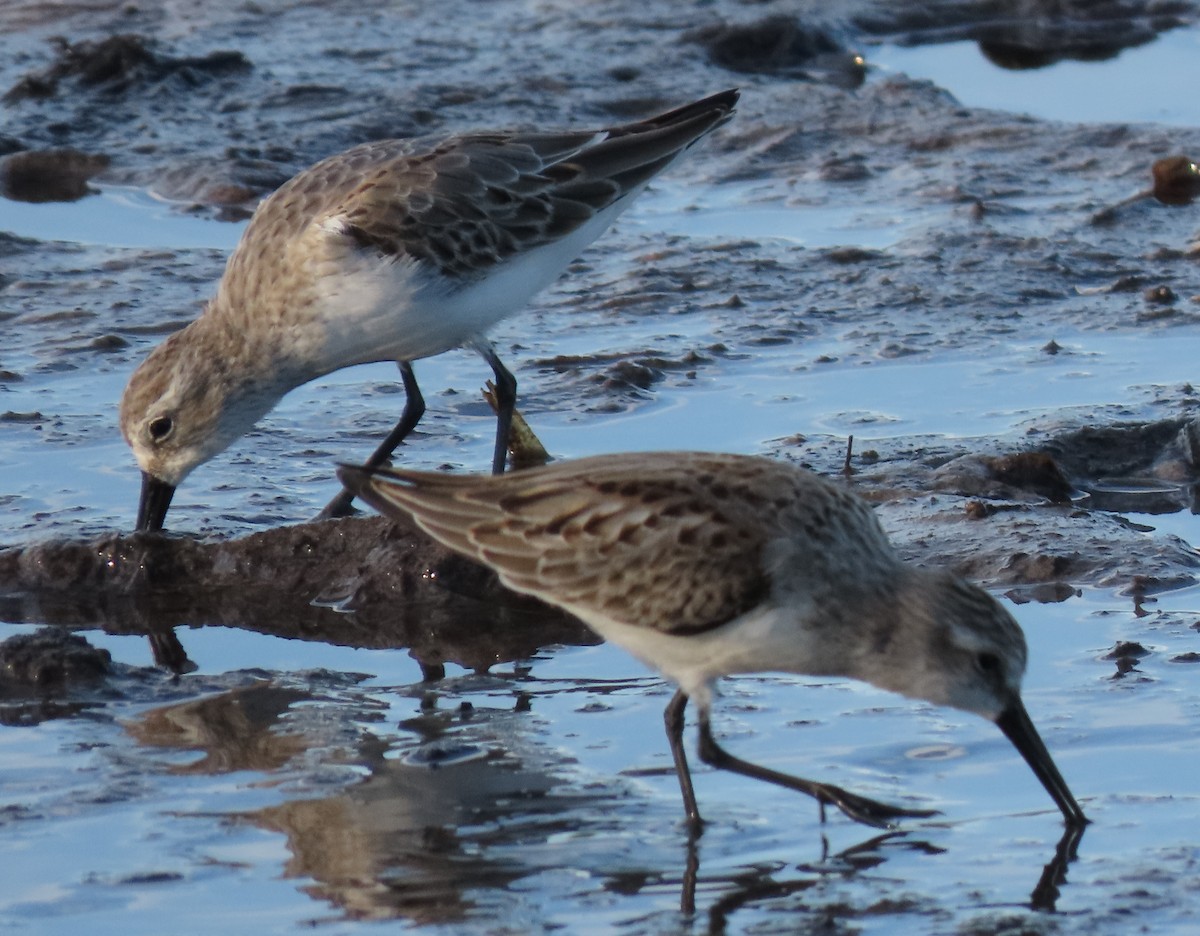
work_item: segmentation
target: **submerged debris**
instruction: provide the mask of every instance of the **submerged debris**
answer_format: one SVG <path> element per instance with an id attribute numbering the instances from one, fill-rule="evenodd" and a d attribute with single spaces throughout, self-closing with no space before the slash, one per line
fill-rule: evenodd
<path id="1" fill-rule="evenodd" d="M 1091 223 L 1095 225 L 1107 225 L 1115 222 L 1121 209 L 1146 200 L 1153 199 L 1164 205 L 1177 207 L 1190 205 L 1200 194 L 1200 173 L 1195 162 L 1187 156 L 1177 155 L 1156 160 L 1151 167 L 1152 186 L 1137 193 L 1113 205 L 1104 208 L 1092 214 Z"/>
<path id="2" fill-rule="evenodd" d="M 60 691 L 78 683 L 90 683 L 103 679 L 109 671 L 112 661 L 109 651 L 94 647 L 82 636 L 52 627 L 45 627 L 31 634 L 16 634 L 0 642 L 0 696 L 12 696 L 18 687 L 42 692 Z"/>
<path id="3" fill-rule="evenodd" d="M 1190 205 L 1200 194 L 1200 173 L 1195 162 L 1187 156 L 1177 155 L 1156 161 L 1152 168 L 1153 182 L 1152 195 L 1162 204 L 1176 206 Z"/>

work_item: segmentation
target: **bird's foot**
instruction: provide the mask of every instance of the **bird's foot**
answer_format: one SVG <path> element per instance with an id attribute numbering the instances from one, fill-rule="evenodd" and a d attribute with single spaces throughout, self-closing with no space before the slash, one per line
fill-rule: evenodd
<path id="1" fill-rule="evenodd" d="M 815 794 L 822 805 L 829 803 L 836 806 L 851 819 L 869 826 L 885 829 L 895 828 L 895 820 L 906 818 L 928 818 L 938 814 L 938 810 L 904 808 L 884 803 L 845 790 L 831 784 L 819 784 L 819 792 Z"/>
<path id="2" fill-rule="evenodd" d="M 348 517 L 361 513 L 353 505 L 354 495 L 343 488 L 313 519 L 314 521 Z"/>

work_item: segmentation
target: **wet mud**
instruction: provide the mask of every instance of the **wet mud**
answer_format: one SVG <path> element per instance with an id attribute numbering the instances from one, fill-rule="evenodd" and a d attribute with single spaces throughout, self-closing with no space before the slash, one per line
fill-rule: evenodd
<path id="1" fill-rule="evenodd" d="M 158 662 L 178 672 L 189 667 L 169 635 L 175 627 L 232 626 L 290 639 L 312 640 L 363 648 L 405 648 L 430 673 L 450 662 L 474 671 L 533 656 L 540 647 L 558 644 L 590 645 L 599 641 L 583 625 L 557 610 L 503 588 L 491 572 L 441 548 L 422 533 L 376 516 L 282 527 L 227 541 L 203 542 L 190 538 L 138 534 L 71 543 L 56 540 L 0 552 L 1 605 L 5 620 L 104 628 L 108 633 L 137 634 L 171 642 Z M 46 656 L 75 648 L 45 645 Z M 176 638 L 186 644 L 186 631 Z"/>
<path id="2" fill-rule="evenodd" d="M 1093 904 L 1073 909 L 1081 930 L 1121 932 L 1132 916 L 1187 927 L 1195 862 L 1169 836 L 1189 822 L 1194 794 L 1123 781 L 1123 768 L 1143 755 L 1135 731 L 1087 713 L 1120 700 L 1156 712 L 1162 776 L 1183 776 L 1197 708 L 1185 681 L 1197 654 L 1195 615 L 1168 600 L 1200 581 L 1198 549 L 1150 520 L 1197 513 L 1197 392 L 1186 378 L 1121 384 L 1105 404 L 1040 402 L 1041 383 L 1094 364 L 1079 338 L 1192 343 L 1200 315 L 1199 129 L 1123 123 L 1071 124 L 966 107 L 932 83 L 872 70 L 877 47 L 974 41 L 991 61 L 1011 70 L 1104 59 L 1200 20 L 1196 3 L 1020 3 L 492 4 L 218 3 L 14 3 L 0 9 L 0 366 L 0 619 L 19 630 L 0 643 L 0 723 L 12 730 L 51 726 L 70 740 L 42 755 L 62 784 L 58 799 L 23 780 L 0 825 L 18 836 L 116 802 L 176 823 L 181 777 L 200 812 L 221 812 L 227 837 L 271 834 L 287 852 L 253 888 L 264 901 L 280 875 L 313 906 L 279 912 L 296 926 L 399 918 L 421 926 L 552 930 L 618 922 L 627 932 L 723 931 L 749 919 L 765 931 L 893 926 L 944 932 L 1074 931 L 1072 917 L 1049 915 L 1075 880 Z M 112 478 L 137 475 L 116 439 L 115 405 L 125 378 L 150 347 L 195 316 L 221 274 L 227 249 L 26 236 L 3 224 L 13 205 L 95 204 L 118 188 L 166 200 L 181 217 L 235 223 L 299 168 L 363 140 L 503 126 L 609 125 L 736 84 L 743 91 L 737 119 L 671 171 L 640 221 L 635 210 L 497 337 L 521 384 L 518 405 L 555 458 L 591 451 L 553 430 L 602 423 L 592 446 L 621 449 L 625 426 L 669 400 L 770 376 L 785 399 L 796 384 L 948 361 L 999 369 L 1005 398 L 1030 397 L 1003 428 L 893 430 L 887 401 L 846 400 L 822 425 L 771 423 L 755 449 L 836 476 L 870 500 L 906 560 L 946 566 L 1049 615 L 1100 590 L 1131 606 L 1145 629 L 1081 636 L 1053 664 L 1076 691 L 1051 719 L 1054 747 L 1100 767 L 1078 780 L 1100 822 L 1092 846 L 1027 823 L 1006 839 L 994 818 L 830 845 L 798 864 L 769 801 L 731 794 L 701 842 L 682 847 L 670 767 L 630 746 L 660 751 L 661 686 L 634 667 L 584 679 L 562 647 L 602 653 L 589 631 L 406 528 L 373 516 L 306 523 L 328 496 L 333 462 L 366 454 L 400 409 L 395 384 L 331 388 L 303 415 L 289 413 L 186 482 L 165 537 L 131 535 L 134 502 L 119 502 Z M 83 870 L 81 920 L 99 920 L 110 897 L 187 886 L 202 910 L 217 903 L 204 888 L 255 865 L 209 841 L 162 852 L 118 827 L 111 868 L 147 847 L 145 863 L 107 877 Z M 267 656 L 240 670 L 195 657 L 194 641 L 219 629 L 339 650 L 400 650 L 416 669 L 370 679 L 346 656 L 328 669 L 289 670 Z M 401 458 L 482 471 L 464 425 L 491 423 L 465 365 Z M 950 782 L 948 814 L 974 794 L 946 744 L 944 767 L 914 756 L 866 778 L 931 792 Z M 755 709 L 780 731 L 798 726 L 760 683 L 732 693 L 733 731 L 752 746 Z M 769 231 L 774 214 L 856 216 L 859 228 L 809 243 Z M 739 416 L 686 411 L 697 447 L 734 447 Z M 1164 837 L 1124 857 L 1118 806 Z M 813 716 L 811 728 L 864 727 L 883 705 Z M 114 660 L 108 641 L 133 634 L 149 639 L 145 664 Z M 267 775 L 230 808 L 221 791 L 243 770 Z M 48 912 L 32 898 L 0 908 L 7 920 Z M 845 762 L 853 745 L 834 737 L 828 768 Z M 994 806 L 1012 829 L 1029 804 Z M 862 745 L 890 766 L 891 737 Z M 1185 810 L 1153 820 L 1148 803 Z M 74 759 L 96 747 L 105 767 Z"/>

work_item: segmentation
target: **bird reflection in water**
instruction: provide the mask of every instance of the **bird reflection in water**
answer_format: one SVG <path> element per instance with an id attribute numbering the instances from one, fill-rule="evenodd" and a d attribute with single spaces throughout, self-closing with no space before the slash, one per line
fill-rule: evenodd
<path id="1" fill-rule="evenodd" d="M 945 850 L 933 833 L 943 827 L 879 834 L 832 854 L 822 833 L 819 860 L 800 863 L 788 874 L 786 861 L 741 864 L 720 839 L 686 834 L 683 859 L 671 791 L 656 799 L 637 798 L 607 782 L 602 789 L 572 780 L 573 761 L 537 737 L 542 726 L 528 715 L 530 695 L 518 691 L 512 709 L 432 703 L 428 687 L 413 686 L 415 715 L 399 726 L 411 734 L 398 742 L 363 729 L 378 718 L 378 704 L 362 694 L 351 748 L 337 748 L 323 715 L 314 722 L 286 717 L 294 705 L 319 713 L 325 693 L 260 682 L 204 698 L 152 710 L 128 726 L 131 734 L 144 745 L 202 751 L 200 760 L 165 768 L 171 773 L 210 774 L 256 771 L 271 775 L 270 786 L 290 789 L 288 774 L 305 794 L 265 808 L 230 813 L 232 820 L 284 835 L 290 855 L 284 875 L 304 881 L 303 892 L 353 919 L 404 919 L 416 924 L 451 924 L 512 917 L 513 905 L 546 896 L 536 878 L 568 869 L 629 900 L 676 892 L 683 916 L 694 918 L 699 894 L 712 931 L 721 931 L 736 915 L 804 894 L 804 912 L 855 916 L 866 911 L 848 904 L 840 891 L 836 910 L 814 899 L 813 888 L 825 879 L 865 879 L 902 852 L 937 856 Z M 1084 828 L 1068 827 L 1033 889 L 1028 904 L 1032 910 L 1053 911 Z M 332 735 L 348 738 L 345 718 L 338 717 Z M 877 881 L 865 881 L 873 906 L 880 898 Z M 708 843 L 711 871 L 705 873 L 701 844 Z M 344 697 L 333 702 L 345 715 Z"/>

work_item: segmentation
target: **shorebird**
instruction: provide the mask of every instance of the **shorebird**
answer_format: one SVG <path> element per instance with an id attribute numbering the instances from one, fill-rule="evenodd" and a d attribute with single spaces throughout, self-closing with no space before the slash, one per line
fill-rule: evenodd
<path id="1" fill-rule="evenodd" d="M 143 473 L 136 529 L 161 530 L 175 489 L 191 471 L 238 440 L 290 390 L 334 370 L 362 363 L 396 360 L 407 398 L 399 422 L 365 464 L 380 466 L 422 417 L 425 407 L 411 363 L 463 345 L 475 347 L 494 371 L 498 409 L 493 473 L 503 472 L 517 383 L 485 337 L 489 328 L 527 304 L 624 210 L 653 177 L 732 116 L 739 92 L 730 90 L 646 120 L 603 130 L 491 133 L 366 143 L 321 161 L 288 181 L 257 208 L 226 268 L 215 295 L 198 319 L 160 344 L 133 373 L 121 402 L 120 425 Z M 348 514 L 353 496 L 343 490 L 321 513 L 323 517 Z"/>
<path id="2" fill-rule="evenodd" d="M 764 457 L 677 452 L 601 455 L 491 478 L 344 466 L 338 472 L 345 486 L 385 514 L 408 518 L 437 541 L 492 568 L 506 586 L 564 609 L 671 680 L 679 687 L 663 714 L 688 820 L 698 830 L 702 822 L 682 741 L 685 707 L 690 699 L 698 707 L 699 757 L 708 764 L 809 794 L 872 826 L 889 827 L 896 818 L 933 814 L 879 803 L 835 786 L 795 777 L 736 758 L 716 743 L 710 724 L 715 681 L 730 674 L 771 671 L 859 679 L 884 689 L 972 712 L 994 722 L 1013 743 L 1062 812 L 1068 825 L 1081 826 L 1087 821 L 1026 712 L 1020 693 L 1027 647 L 1019 624 L 991 595 L 945 571 L 912 567 L 897 558 L 869 505 L 844 487 L 802 469 Z"/>

